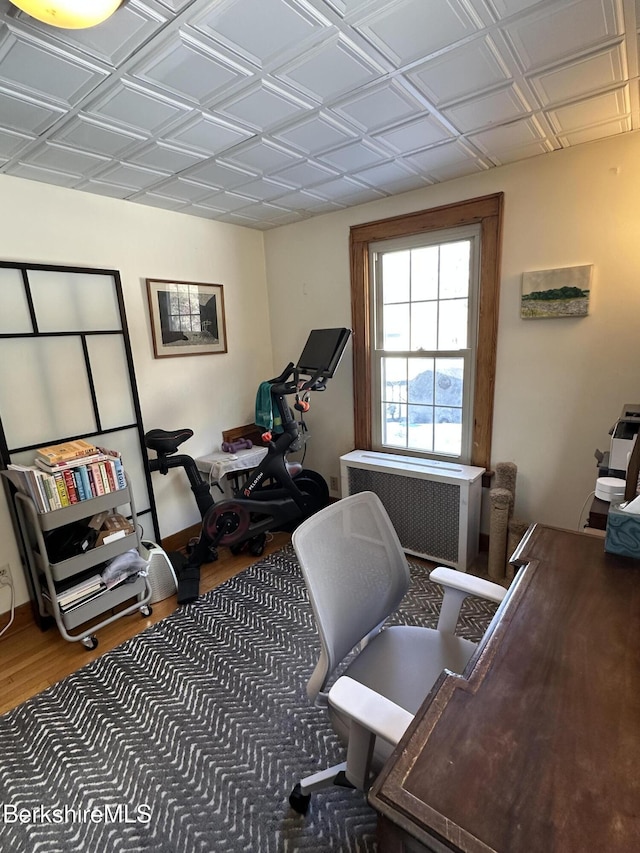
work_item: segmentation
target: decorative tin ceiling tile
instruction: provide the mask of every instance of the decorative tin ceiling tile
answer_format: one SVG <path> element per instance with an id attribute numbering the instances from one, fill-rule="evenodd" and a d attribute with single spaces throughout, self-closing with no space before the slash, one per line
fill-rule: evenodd
<path id="1" fill-rule="evenodd" d="M 33 95 L 50 99 L 53 104 L 69 107 L 78 103 L 87 95 L 107 76 L 107 72 L 99 67 L 63 51 L 53 45 L 48 45 L 25 33 L 6 28 L 0 44 L 0 86 L 3 82 L 7 88 L 22 92 L 28 96 Z"/>
<path id="2" fill-rule="evenodd" d="M 474 34 L 481 24 L 466 6 L 463 0 L 440 0 L 437 7 L 422 0 L 397 0 L 368 16 L 355 26 L 374 45 L 397 66 L 405 65 Z"/>
<path id="3" fill-rule="evenodd" d="M 367 89 L 354 97 L 352 96 L 332 108 L 334 112 L 350 121 L 365 133 L 370 133 L 409 118 L 417 115 L 424 111 L 424 105 L 404 88 L 395 81 L 387 81 L 381 85 Z"/>
<path id="4" fill-rule="evenodd" d="M 309 8 L 295 0 L 226 0 L 193 19 L 192 26 L 212 38 L 220 40 L 229 48 L 239 51 L 248 59 L 261 67 L 270 60 L 281 56 L 288 48 L 300 46 L 303 41 L 321 29 L 323 25 L 319 15 L 311 13 Z"/>
<path id="5" fill-rule="evenodd" d="M 48 27 L 0 0 L 0 172 L 262 230 L 560 148 L 640 129 L 640 94 L 637 78 L 639 0 L 438 0 L 437 4 L 420 0 L 130 0 L 96 28 L 74 31 Z"/>
<path id="6" fill-rule="evenodd" d="M 236 62 L 182 32 L 178 32 L 149 58 L 130 72 L 132 76 L 155 84 L 164 89 L 197 104 L 203 105 L 212 99 L 218 93 L 250 76 L 251 72 L 243 68 Z"/>
<path id="7" fill-rule="evenodd" d="M 273 72 L 275 77 L 286 82 L 322 103 L 375 79 L 383 73 L 381 66 L 368 57 L 349 40 L 340 34 L 336 34 L 287 65 Z"/>
<path id="8" fill-rule="evenodd" d="M 213 116 L 204 114 L 199 114 L 171 132 L 166 134 L 166 139 L 183 145 L 192 150 L 203 152 L 209 155 L 214 155 L 247 139 L 252 135 L 249 131 L 239 128 Z"/>

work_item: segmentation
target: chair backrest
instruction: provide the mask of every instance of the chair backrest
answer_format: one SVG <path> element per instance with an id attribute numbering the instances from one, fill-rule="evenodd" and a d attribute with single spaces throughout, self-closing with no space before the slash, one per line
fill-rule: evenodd
<path id="1" fill-rule="evenodd" d="M 293 534 L 292 540 L 300 564 L 316 619 L 322 648 L 320 660 L 306 689 L 312 700 L 324 686 L 329 675 L 357 644 L 379 626 L 398 606 L 408 589 L 410 577 L 407 561 L 394 528 L 379 498 L 373 492 L 363 492 L 343 499 L 318 512 L 300 525 Z"/>

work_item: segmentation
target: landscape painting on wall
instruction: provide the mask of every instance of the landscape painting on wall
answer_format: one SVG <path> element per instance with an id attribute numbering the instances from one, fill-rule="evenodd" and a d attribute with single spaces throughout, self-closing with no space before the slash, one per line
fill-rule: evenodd
<path id="1" fill-rule="evenodd" d="M 537 271 L 523 273 L 522 282 L 521 315 L 522 319 L 571 318 L 582 317 L 588 315 L 592 270 L 592 264 L 571 267 Z"/>

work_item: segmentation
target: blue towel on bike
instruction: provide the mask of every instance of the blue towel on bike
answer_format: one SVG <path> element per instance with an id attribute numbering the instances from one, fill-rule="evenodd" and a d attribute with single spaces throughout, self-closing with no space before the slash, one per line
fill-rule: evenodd
<path id="1" fill-rule="evenodd" d="M 256 425 L 264 429 L 275 433 L 279 433 L 283 432 L 282 421 L 278 411 L 274 415 L 272 402 L 271 389 L 271 383 L 267 381 L 263 381 L 259 386 L 256 397 L 255 412 L 255 421 Z"/>

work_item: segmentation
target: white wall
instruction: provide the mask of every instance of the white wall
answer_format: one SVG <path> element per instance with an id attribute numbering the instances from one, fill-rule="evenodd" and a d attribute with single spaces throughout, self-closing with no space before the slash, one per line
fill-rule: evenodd
<path id="1" fill-rule="evenodd" d="M 256 389 L 260 381 L 272 374 L 272 358 L 264 262 L 263 236 L 261 232 L 125 202 L 0 175 L 0 260 L 115 269 L 120 270 L 144 428 L 193 428 L 195 435 L 184 446 L 184 451 L 198 457 L 220 447 L 221 430 L 253 421 Z M 145 277 L 223 284 L 227 322 L 228 354 L 153 359 Z M 154 487 L 162 536 L 184 529 L 200 519 L 184 473 L 175 470 L 167 476 L 154 475 Z M 28 600 L 3 489 L 0 494 L 0 566 L 8 562 L 17 581 L 17 604 Z M 8 608 L 8 593 L 0 591 L 0 613 Z M 24 394 L 24 417 L 29 418 L 29 397 Z M 146 535 L 153 535 L 150 523 Z"/>
<path id="2" fill-rule="evenodd" d="M 350 225 L 501 191 L 505 194 L 501 289 L 492 462 L 513 461 L 518 467 L 516 515 L 527 521 L 537 521 L 576 529 L 584 502 L 596 484 L 595 448 L 608 449 L 608 432 L 625 402 L 640 402 L 640 145 L 638 133 L 547 155 L 266 232 L 265 244 L 274 358 L 279 364 L 298 352 L 310 327 L 351 325 L 348 242 Z M 592 263 L 595 267 L 589 317 L 578 319 L 522 321 L 519 316 L 522 271 Z M 316 396 L 308 419 L 315 437 L 306 462 L 326 476 L 338 474 L 340 454 L 353 449 L 353 405 L 351 363 L 344 363 L 325 394 Z"/>
<path id="3" fill-rule="evenodd" d="M 640 402 L 640 286 L 640 214 L 637 201 L 640 184 L 640 139 L 636 133 L 583 146 L 266 232 L 249 230 L 0 175 L 0 259 L 120 269 L 145 429 L 191 427 L 196 433 L 184 448 L 196 457 L 219 445 L 221 429 L 252 420 L 257 383 L 298 357 L 310 328 L 351 324 L 348 243 L 350 225 L 499 191 L 505 192 L 500 318 L 492 462 L 513 461 L 519 466 L 517 512 L 521 518 L 575 528 L 585 500 L 593 489 L 596 472 L 593 450 L 608 448 L 608 433 L 624 402 Z M 150 277 L 224 283 L 230 353 L 223 355 L 153 360 L 144 278 Z M 590 316 L 579 320 L 523 321 L 519 318 L 521 272 L 585 263 L 595 264 Z M 338 475 L 338 456 L 353 448 L 353 391 L 350 347 L 326 393 L 314 395 L 308 421 L 312 433 L 306 463 L 328 477 Z M 182 472 L 154 479 L 162 536 L 186 528 L 199 518 Z M 9 561 L 15 577 L 21 571 L 3 494 L 0 498 L 0 566 Z M 27 599 L 25 584 L 18 583 L 18 604 Z M 0 593 L 0 611 L 7 610 L 6 593 Z"/>

